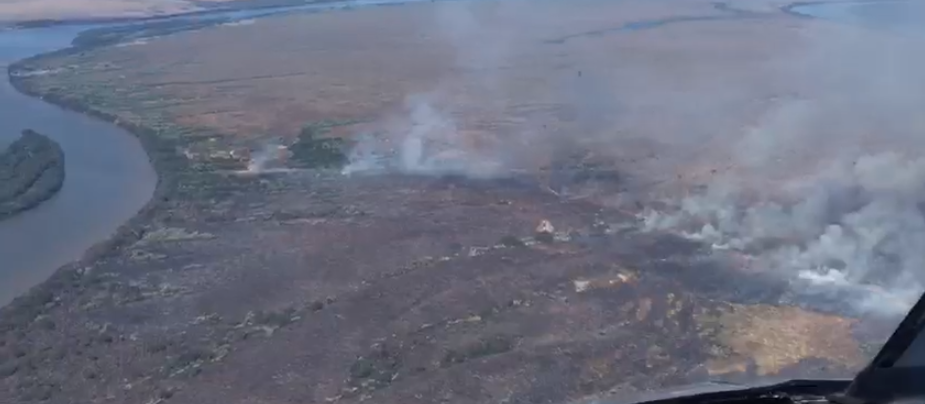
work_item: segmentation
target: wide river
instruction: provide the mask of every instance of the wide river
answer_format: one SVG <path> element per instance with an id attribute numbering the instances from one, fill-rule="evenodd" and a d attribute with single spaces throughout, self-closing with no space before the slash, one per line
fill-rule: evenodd
<path id="1" fill-rule="evenodd" d="M 139 141 L 127 132 L 111 124 L 61 109 L 37 99 L 25 96 L 13 89 L 5 77 L 6 66 L 19 59 L 67 47 L 78 33 L 87 29 L 102 26 L 97 25 L 73 25 L 13 31 L 0 31 L 0 64 L 5 76 L 0 85 L 0 148 L 14 140 L 22 129 L 30 128 L 51 137 L 61 144 L 65 152 L 67 176 L 63 188 L 55 197 L 34 209 L 0 222 L 0 306 L 4 304 L 50 276 L 57 268 L 80 257 L 88 248 L 112 235 L 115 230 L 140 210 L 153 194 L 157 178 Z M 904 26 L 911 2 L 880 2 L 872 3 L 815 5 L 798 7 L 794 11 L 825 18 L 884 27 Z M 173 20 L 244 19 L 290 12 L 310 12 L 347 7 L 394 4 L 428 0 L 371 0 L 302 5 L 273 9 L 222 11 L 194 16 L 179 16 L 164 18 Z"/>
<path id="2" fill-rule="evenodd" d="M 129 23 L 74 25 L 22 30 L 0 31 L 0 65 L 4 74 L 0 84 L 0 149 L 15 140 L 23 129 L 33 129 L 54 139 L 63 147 L 66 159 L 66 179 L 60 193 L 36 208 L 0 222 L 0 305 L 4 305 L 33 286 L 48 278 L 56 269 L 81 257 L 87 249 L 111 236 L 117 228 L 138 212 L 152 196 L 157 181 L 157 177 L 140 143 L 133 135 L 111 124 L 63 109 L 17 92 L 7 80 L 6 68 L 10 63 L 27 57 L 68 47 L 79 32 L 95 27 L 125 25 Z M 261 17 L 280 13 L 320 11 L 339 8 L 406 3 L 417 0 L 372 0 L 310 4 L 270 9 L 220 11 L 192 16 L 175 16 L 160 20 L 234 20 Z"/>
<path id="3" fill-rule="evenodd" d="M 57 268 L 80 257 L 85 250 L 103 240 L 138 211 L 152 196 L 157 178 L 139 142 L 130 134 L 113 125 L 55 107 L 40 100 L 22 95 L 13 88 L 6 78 L 6 65 L 18 59 L 68 46 L 80 27 L 59 27 L 54 28 L 1 32 L 0 37 L 0 64 L 5 68 L 0 90 L 0 143 L 7 144 L 19 136 L 21 129 L 31 128 L 54 139 L 64 148 L 66 163 L 66 179 L 60 192 L 53 198 L 34 209 L 0 222 L 0 304 L 5 304 L 14 297 L 47 278 Z"/>

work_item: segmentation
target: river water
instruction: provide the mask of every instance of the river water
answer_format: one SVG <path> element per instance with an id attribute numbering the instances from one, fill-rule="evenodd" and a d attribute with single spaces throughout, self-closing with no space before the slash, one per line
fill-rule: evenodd
<path id="1" fill-rule="evenodd" d="M 36 99 L 21 95 L 4 79 L 0 85 L 0 147 L 18 137 L 21 130 L 29 128 L 49 136 L 60 143 L 65 152 L 67 176 L 63 188 L 55 197 L 34 209 L 0 222 L 0 306 L 48 277 L 57 268 L 80 257 L 88 248 L 106 239 L 120 226 L 140 210 L 153 194 L 157 178 L 139 141 L 130 134 L 114 125 L 61 109 Z M 921 21 L 908 23 L 910 2 L 892 2 L 821 4 L 796 7 L 794 11 L 823 18 L 884 28 L 921 31 Z M 0 31 L 0 65 L 4 70 L 7 65 L 19 59 L 67 47 L 79 32 L 95 27 L 134 24 L 122 22 L 112 24 L 72 25 L 13 31 Z M 370 0 L 301 5 L 270 9 L 223 11 L 200 15 L 167 17 L 159 20 L 239 20 L 293 12 L 310 12 L 363 6 L 396 4 L 427 0 Z"/>
<path id="2" fill-rule="evenodd" d="M 925 38 L 925 2 L 916 0 L 879 0 L 875 1 L 844 2 L 832 3 L 820 3 L 801 5 L 792 9 L 794 12 L 822 19 L 861 26 L 874 29 L 890 31 L 899 34 L 921 38 Z"/>
<path id="3" fill-rule="evenodd" d="M 0 84 L 0 148 L 17 139 L 21 130 L 29 128 L 51 137 L 62 145 L 66 160 L 66 177 L 63 187 L 56 196 L 36 208 L 0 222 L 0 305 L 4 305 L 33 286 L 46 279 L 58 268 L 81 257 L 87 249 L 111 236 L 119 226 L 136 214 L 152 196 L 158 179 L 140 143 L 133 135 L 111 124 L 76 113 L 70 112 L 36 99 L 18 93 L 6 79 L 6 66 L 17 60 L 67 47 L 78 33 L 91 28 L 137 24 L 124 23 L 69 25 L 35 29 L 0 31 L 0 66 L 5 77 Z M 224 21 L 256 18 L 283 13 L 320 11 L 353 7 L 407 3 L 414 0 L 371 0 L 309 4 L 269 9 L 222 11 L 196 15 L 167 17 L 157 20 Z"/>
<path id="4" fill-rule="evenodd" d="M 139 142 L 130 134 L 110 124 L 75 113 L 62 110 L 54 106 L 18 93 L 5 78 L 0 85 L 0 141 L 5 144 L 18 137 L 22 129 L 33 129 L 56 140 L 64 149 L 66 162 L 66 179 L 60 192 L 53 198 L 34 209 L 0 222 L 0 304 L 4 304 L 30 287 L 44 280 L 57 268 L 80 257 L 85 250 L 104 239 L 131 217 L 151 198 L 156 182 L 156 176 Z M 52 28 L 0 33 L 0 65 L 6 66 L 17 59 L 65 47 L 81 28 L 77 27 Z"/>

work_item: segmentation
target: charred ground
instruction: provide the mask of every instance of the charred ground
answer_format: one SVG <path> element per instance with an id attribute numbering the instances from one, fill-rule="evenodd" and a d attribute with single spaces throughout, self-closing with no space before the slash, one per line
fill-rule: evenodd
<path id="1" fill-rule="evenodd" d="M 315 77 L 307 73 L 253 77 L 203 82 L 200 76 L 162 77 L 161 64 L 145 70 L 134 63 L 172 63 L 165 47 L 146 54 L 140 41 L 130 46 L 80 49 L 30 60 L 15 67 L 42 74 L 13 74 L 17 88 L 127 126 L 143 138 L 163 178 L 154 204 L 122 231 L 116 240 L 58 274 L 0 311 L 0 396 L 19 402 L 359 402 L 555 402 L 673 385 L 707 378 L 798 374 L 802 377 L 846 374 L 864 364 L 866 343 L 884 335 L 858 333 L 862 320 L 780 303 L 787 292 L 786 280 L 741 271 L 733 260 L 711 254 L 710 247 L 666 233 L 639 232 L 638 205 L 607 203 L 644 188 L 636 163 L 651 156 L 633 149 L 627 159 L 602 158 L 599 164 L 582 152 L 553 155 L 538 169 L 499 179 L 369 173 L 341 175 L 337 153 L 329 164 L 311 165 L 301 158 L 331 151 L 312 142 L 357 132 L 404 93 L 390 86 L 417 88 L 419 76 L 350 87 L 357 105 L 330 104 L 330 95 L 279 103 Z M 248 162 L 234 151 L 267 142 L 267 132 L 279 133 L 294 155 L 285 173 L 242 173 Z M 388 30 L 404 17 L 394 8 L 379 14 L 356 14 L 364 22 L 383 20 Z M 644 5 L 633 13 L 656 19 L 672 14 L 659 6 Z M 324 32 L 352 17 L 344 13 L 317 22 Z M 505 130 L 512 122 L 472 120 L 474 127 Z M 241 104 L 235 94 L 256 89 L 266 92 L 256 98 Z M 553 234 L 539 235 L 534 230 L 543 219 L 555 226 Z M 190 59 L 176 64 L 221 63 L 222 57 Z M 641 38 L 662 45 L 677 32 Z M 511 105 L 513 110 L 550 111 L 536 106 Z M 206 30 L 204 42 L 215 45 L 217 33 Z M 699 12 L 724 12 L 705 2 Z M 626 21 L 597 21 L 598 25 L 622 26 Z M 554 28 L 556 35 L 576 31 L 567 26 Z M 588 14 L 579 14 L 568 21 L 587 22 Z M 368 77 L 359 70 L 349 71 L 361 82 Z M 655 127 L 666 131 L 671 125 L 656 121 Z M 743 29 L 733 21 L 723 30 Z M 266 35 L 293 35 L 284 29 Z M 189 38 L 166 37 L 190 45 Z M 766 43 L 787 42 L 772 36 Z"/>
<path id="2" fill-rule="evenodd" d="M 478 187 L 409 178 L 345 178 L 333 173 L 313 173 L 226 184 L 228 195 L 199 206 L 167 202 L 141 239 L 90 265 L 58 274 L 55 281 L 4 309 L 3 380 L 8 393 L 20 401 L 131 401 L 222 402 L 254 399 L 356 402 L 370 396 L 381 402 L 405 402 L 421 397 L 468 403 L 507 399 L 512 402 L 556 402 L 617 389 L 650 389 L 726 374 L 776 375 L 809 359 L 821 360 L 801 373 L 838 374 L 862 363 L 861 350 L 850 335 L 852 320 L 773 306 L 786 288 L 723 268 L 709 259 L 703 247 L 669 235 L 638 234 L 631 229 L 632 218 L 579 203 L 565 203 L 547 193 L 482 184 Z M 533 226 L 546 218 L 560 229 L 553 241 L 535 241 Z M 761 344 L 769 332 L 778 333 L 784 347 Z"/>

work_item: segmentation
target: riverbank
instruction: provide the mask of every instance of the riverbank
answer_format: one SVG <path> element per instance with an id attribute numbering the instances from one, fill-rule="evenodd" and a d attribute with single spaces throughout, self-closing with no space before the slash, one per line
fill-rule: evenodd
<path id="1" fill-rule="evenodd" d="M 464 10 L 426 4 L 380 11 L 294 16 L 157 39 L 139 45 L 64 51 L 15 64 L 10 79 L 19 91 L 124 127 L 140 138 L 160 176 L 155 198 L 111 240 L 0 311 L 0 394 L 21 402 L 279 402 L 400 403 L 441 400 L 453 403 L 571 401 L 583 396 L 663 387 L 731 373 L 819 375 L 828 372 L 847 373 L 863 363 L 863 355 L 851 333 L 852 321 L 836 315 L 775 306 L 787 285 L 704 261 L 706 246 L 669 235 L 638 232 L 636 217 L 590 198 L 561 198 L 536 186 L 511 187 L 503 181 L 454 180 L 412 175 L 341 175 L 335 170 L 305 169 L 277 175 L 234 176 L 217 171 L 215 164 L 240 146 L 272 141 L 275 134 L 298 136 L 297 128 L 371 116 L 383 105 L 435 82 L 471 89 L 493 69 L 469 71 L 421 62 L 452 60 L 453 44 L 438 39 L 432 17 Z M 580 42 L 593 39 L 637 49 L 620 55 L 620 66 L 656 67 L 704 60 L 718 65 L 693 70 L 750 72 L 748 61 L 704 57 L 706 50 L 741 56 L 716 43 L 734 37 L 748 49 L 788 42 L 786 26 L 767 22 L 780 36 L 768 40 L 750 21 L 725 21 L 721 33 L 694 24 L 664 24 L 626 36 L 621 28 L 636 21 L 682 21 L 718 11 L 708 3 L 673 2 L 660 9 L 648 2 L 601 2 L 541 11 L 562 27 L 523 15 L 561 2 L 524 5 L 490 24 L 483 32 L 515 32 L 531 50 L 504 62 L 511 78 L 534 78 L 543 85 L 518 85 L 518 90 L 548 86 L 549 78 L 598 77 L 605 85 L 631 76 L 600 78 L 616 69 L 605 59 L 591 59 Z M 569 113 L 511 100 L 515 95 L 534 103 L 541 97 L 509 88 L 498 115 L 521 118 L 526 108 L 547 119 L 569 121 Z M 590 184 L 597 192 L 619 192 L 621 177 Z M 464 9 L 479 17 L 498 16 L 497 3 Z M 555 233 L 538 241 L 534 230 L 543 219 L 555 225 Z M 496 123 L 462 115 L 459 128 L 472 129 Z M 793 344 L 766 340 L 768 330 L 797 337 Z M 242 115 L 249 122 L 268 122 L 265 132 L 242 128 Z M 601 16 L 603 28 L 588 32 L 587 18 Z M 450 104 L 485 103 L 482 93 Z M 260 98 L 282 88 L 286 98 Z M 666 45 L 659 33 L 666 31 L 673 39 Z M 517 26 L 535 21 L 534 32 Z"/>
<path id="2" fill-rule="evenodd" d="M 85 250 L 80 259 L 61 266 L 60 271 L 67 271 L 86 266 L 107 255 L 115 248 L 129 244 L 143 236 L 146 230 L 144 223 L 149 222 L 155 217 L 155 206 L 161 201 L 171 200 L 176 195 L 177 177 L 184 177 L 199 188 L 206 189 L 211 187 L 210 182 L 216 184 L 214 188 L 222 188 L 221 184 L 229 180 L 227 176 L 211 177 L 200 171 L 210 169 L 201 165 L 193 169 L 187 157 L 182 155 L 181 149 L 185 149 L 190 139 L 185 137 L 188 128 L 173 127 L 166 130 L 159 125 L 144 121 L 144 116 L 134 121 L 100 108 L 92 99 L 84 99 L 59 89 L 40 89 L 29 84 L 30 65 L 41 65 L 43 60 L 88 52 L 117 43 L 172 34 L 224 24 L 241 18 L 261 18 L 288 10 L 313 12 L 328 10 L 326 3 L 338 3 L 334 1 L 323 0 L 305 3 L 290 7 L 288 2 L 272 1 L 240 2 L 251 6 L 230 7 L 178 15 L 135 19 L 116 19 L 111 22 L 135 24 L 93 28 L 79 33 L 74 38 L 71 46 L 17 60 L 7 66 L 10 85 L 19 93 L 36 98 L 60 108 L 90 116 L 115 125 L 128 131 L 141 142 L 148 159 L 158 174 L 154 195 L 144 207 L 109 237 Z M 40 22 L 29 27 L 77 24 L 89 21 L 70 20 Z M 375 2 L 370 5 L 389 4 L 386 2 Z M 100 24 L 108 20 L 92 20 Z M 330 8 L 344 7 L 341 3 Z M 247 11 L 256 11 L 257 15 L 252 15 Z M 182 19 L 172 21 L 175 16 Z"/>
<path id="3" fill-rule="evenodd" d="M 115 16 L 52 18 L 38 18 L 4 21 L 0 19 L 0 32 L 7 30 L 28 29 L 69 26 L 112 25 L 131 24 L 131 25 L 163 22 L 181 18 L 188 18 L 209 17 L 214 15 L 241 12 L 253 12 L 281 10 L 296 7 L 318 4 L 343 2 L 340 0 L 309 0 L 305 1 L 291 0 L 229 0 L 212 3 L 206 2 L 198 2 L 202 9 L 172 13 L 137 16 Z"/>
<path id="4" fill-rule="evenodd" d="M 171 200 L 176 194 L 179 178 L 186 175 L 195 176 L 196 170 L 192 170 L 188 161 L 180 152 L 182 139 L 161 136 L 158 129 L 143 124 L 122 119 L 113 114 L 94 107 L 92 103 L 63 93 L 41 91 L 30 84 L 26 75 L 19 74 L 33 64 L 40 64 L 44 59 L 77 54 L 128 40 L 173 34 L 222 24 L 232 20 L 227 18 L 196 20 L 172 20 L 178 17 L 204 17 L 231 12 L 281 9 L 296 3 L 288 0 L 248 0 L 209 9 L 171 15 L 130 18 L 80 18 L 53 20 L 20 21 L 10 25 L 14 29 L 42 28 L 65 25 L 116 24 L 115 26 L 89 29 L 78 34 L 69 47 L 28 57 L 11 63 L 7 70 L 9 82 L 20 93 L 36 98 L 60 108 L 90 116 L 119 127 L 130 133 L 140 141 L 149 161 L 158 175 L 153 197 L 127 222 L 119 227 L 112 236 L 88 249 L 78 261 L 70 263 L 55 271 L 48 282 L 38 285 L 27 294 L 46 295 L 50 292 L 61 293 L 57 288 L 63 284 L 53 280 L 68 277 L 67 273 L 92 264 L 108 255 L 112 255 L 121 246 L 129 245 L 143 237 L 160 204 Z M 35 299 L 25 296 L 21 296 L 2 309 L 31 312 L 31 307 L 17 308 L 17 301 L 25 301 L 24 306 L 32 306 Z M 332 0 L 319 0 L 309 3 L 326 3 Z M 202 177 L 190 182 L 206 182 Z"/>
<path id="5" fill-rule="evenodd" d="M 110 262 L 129 246 L 143 238 L 152 227 L 153 222 L 164 220 L 165 213 L 164 206 L 169 204 L 173 195 L 177 194 L 179 178 L 188 175 L 195 176 L 185 158 L 181 155 L 176 141 L 159 135 L 156 129 L 120 118 L 112 114 L 94 107 L 90 103 L 62 93 L 40 91 L 15 72 L 22 63 L 39 62 L 46 57 L 88 51 L 109 43 L 104 41 L 85 41 L 71 47 L 17 61 L 9 66 L 8 72 L 10 83 L 15 90 L 63 109 L 80 113 L 120 127 L 138 139 L 157 175 L 153 196 L 139 211 L 107 238 L 85 251 L 81 258 L 58 268 L 46 279 L 0 308 L 0 384 L 6 391 L 0 395 L 17 398 L 19 402 L 42 401 L 59 396 L 54 382 L 41 379 L 42 367 L 53 367 L 60 364 L 76 351 L 86 350 L 91 341 L 83 342 L 78 345 L 66 339 L 73 335 L 68 329 L 66 314 L 62 313 L 62 307 L 71 307 L 75 300 L 94 293 L 117 296 L 118 292 L 100 290 L 101 285 L 107 284 L 96 274 L 91 274 L 90 269 Z M 57 341 L 48 345 L 48 337 L 34 337 L 38 330 L 55 333 Z M 31 335 L 28 352 L 23 351 L 25 335 Z M 35 351 L 40 345 L 52 350 Z M 86 338 L 86 333 L 78 332 L 79 338 Z M 121 195 L 110 195 L 117 199 Z M 10 380 L 18 380 L 9 385 Z"/>
<path id="6" fill-rule="evenodd" d="M 0 8 L 0 29 L 42 28 L 54 26 L 129 23 L 134 23 L 167 19 L 180 15 L 194 17 L 220 12 L 274 8 L 306 3 L 289 0 L 221 0 L 166 2 L 159 5 L 156 0 L 143 3 L 121 2 L 117 0 L 102 4 L 95 4 L 91 1 L 69 7 L 65 10 L 56 10 L 53 2 L 43 7 L 33 7 L 34 12 L 16 13 L 14 4 L 9 6 L 15 10 Z M 4 16 L 3 11 L 7 12 Z"/>
<path id="7" fill-rule="evenodd" d="M 40 92 L 21 76 L 16 74 L 18 67 L 24 64 L 39 61 L 43 58 L 86 51 L 105 45 L 109 42 L 88 40 L 68 48 L 34 56 L 15 62 L 8 67 L 8 78 L 12 86 L 22 94 L 40 99 L 57 107 L 89 116 L 120 127 L 136 137 L 141 143 L 150 163 L 157 174 L 157 181 L 153 196 L 130 220 L 119 227 L 111 236 L 88 249 L 80 259 L 55 270 L 48 280 L 37 285 L 5 306 L 0 308 L 0 330 L 10 330 L 25 326 L 48 309 L 47 303 L 69 293 L 72 288 L 81 286 L 71 282 L 75 276 L 75 271 L 88 266 L 114 253 L 121 247 L 136 241 L 143 237 L 149 222 L 155 215 L 160 204 L 169 200 L 176 190 L 176 180 L 179 174 L 189 171 L 188 163 L 177 151 L 177 144 L 169 139 L 157 135 L 156 129 L 123 120 L 111 114 L 93 107 L 90 103 L 82 102 L 66 95 L 52 92 Z"/>
<path id="8" fill-rule="evenodd" d="M 30 130 L 24 130 L 21 138 L 13 142 L 0 156 L 0 220 L 33 208 L 52 197 L 61 189 L 65 179 L 64 153 L 60 146 L 49 138 Z"/>
<path id="9" fill-rule="evenodd" d="M 97 109 L 90 105 L 71 98 L 64 94 L 50 93 L 40 93 L 12 75 L 9 82 L 21 93 L 37 98 L 61 108 L 88 115 L 120 127 L 137 137 L 141 142 L 147 154 L 150 162 L 158 175 L 154 196 L 148 204 L 142 208 L 136 216 L 120 228 L 112 238 L 91 249 L 81 262 L 90 263 L 106 251 L 128 242 L 137 240 L 143 232 L 144 223 L 157 206 L 158 202 L 168 200 L 174 189 L 176 173 L 188 169 L 182 156 L 176 152 L 176 143 L 158 136 L 155 129 L 122 120 L 115 116 Z M 90 49 L 90 45 L 76 49 Z"/>
<path id="10" fill-rule="evenodd" d="M 8 77 L 13 88 L 21 94 L 40 99 L 59 108 L 91 116 L 126 130 L 140 140 L 148 159 L 158 174 L 154 195 L 137 214 L 120 226 L 111 236 L 87 249 L 80 259 L 61 266 L 48 281 L 35 287 L 34 294 L 45 295 L 58 286 L 57 278 L 67 277 L 66 273 L 88 266 L 108 256 L 112 256 L 119 247 L 131 244 L 141 238 L 151 226 L 145 225 L 155 219 L 158 204 L 172 200 L 177 194 L 178 178 L 185 177 L 187 189 L 197 189 L 208 195 L 210 188 L 222 188 L 230 179 L 225 176 L 214 177 L 202 172 L 205 167 L 192 168 L 188 160 L 181 152 L 187 139 L 156 125 L 119 117 L 113 113 L 94 106 L 93 100 L 76 97 L 71 93 L 44 91 L 30 84 L 28 71 L 31 64 L 40 65 L 43 60 L 70 55 L 79 54 L 120 42 L 149 37 L 160 36 L 222 24 L 247 15 L 237 15 L 237 11 L 259 11 L 258 17 L 271 15 L 273 10 L 281 11 L 286 9 L 287 2 L 268 1 L 264 2 L 246 2 L 254 7 L 225 8 L 172 16 L 112 20 L 120 23 L 139 22 L 144 23 L 124 26 L 100 27 L 79 33 L 72 42 L 72 46 L 18 60 L 8 65 Z M 46 22 L 52 25 L 78 23 L 80 20 Z M 330 1 L 318 1 L 306 4 L 313 10 L 324 10 L 313 5 Z M 25 306 L 33 305 L 29 296 L 21 296 Z M 173 17 L 202 17 L 203 19 L 182 19 L 174 22 Z M 15 311 L 21 310 L 13 307 L 18 303 L 11 303 L 9 309 Z M 238 16 L 223 17 L 229 11 Z M 295 8 L 300 10 L 305 8 L 306 2 Z M 172 128 L 180 132 L 186 132 L 184 128 Z M 26 306 L 23 312 L 32 312 Z"/>

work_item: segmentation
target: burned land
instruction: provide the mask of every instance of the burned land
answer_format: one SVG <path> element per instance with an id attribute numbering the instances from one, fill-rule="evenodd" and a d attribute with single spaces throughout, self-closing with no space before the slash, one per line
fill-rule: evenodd
<path id="1" fill-rule="evenodd" d="M 514 2 L 430 3 L 248 20 L 162 36 L 105 36 L 104 45 L 77 48 L 16 63 L 10 76 L 17 89 L 125 126 L 142 138 L 162 179 L 154 202 L 112 240 L 0 311 L 0 396 L 15 402 L 273 403 L 282 402 L 565 402 L 722 377 L 849 375 L 863 365 L 894 319 L 824 303 L 840 296 L 806 298 L 795 292 L 790 275 L 750 266 L 753 249 L 727 247 L 645 219 L 655 209 L 663 212 L 664 197 L 692 194 L 723 173 L 743 169 L 735 164 L 740 137 L 780 100 L 824 90 L 779 74 L 782 60 L 804 52 L 808 33 L 844 34 L 853 28 L 793 17 L 762 1 L 740 7 L 696 1 L 635 2 Z M 783 170 L 752 184 L 758 188 L 796 175 Z"/>

